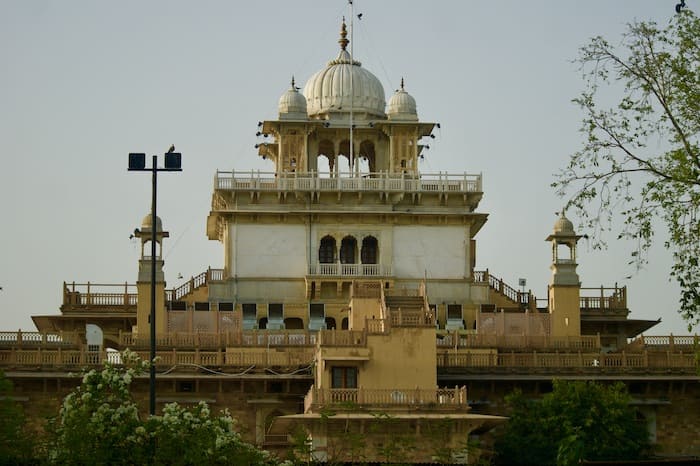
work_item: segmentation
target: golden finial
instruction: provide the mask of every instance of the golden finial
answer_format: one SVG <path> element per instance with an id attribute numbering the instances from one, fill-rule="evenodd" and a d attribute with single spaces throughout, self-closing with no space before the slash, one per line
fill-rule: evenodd
<path id="1" fill-rule="evenodd" d="M 343 17 L 341 29 L 340 34 L 340 38 L 338 42 L 340 45 L 342 50 L 346 50 L 347 44 L 348 46 L 349 41 L 347 38 L 347 31 L 345 22 L 345 18 Z"/>

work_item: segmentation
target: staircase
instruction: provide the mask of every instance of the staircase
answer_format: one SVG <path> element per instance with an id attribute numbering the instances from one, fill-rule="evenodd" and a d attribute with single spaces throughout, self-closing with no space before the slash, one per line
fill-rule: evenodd
<path id="1" fill-rule="evenodd" d="M 489 288 L 489 301 L 494 304 L 497 309 L 526 309 L 532 311 L 537 311 L 536 298 L 531 292 L 522 292 L 510 286 L 501 279 L 494 276 L 487 271 L 474 271 L 474 282 L 488 284 Z"/>
<path id="2" fill-rule="evenodd" d="M 400 309 L 403 312 L 420 312 L 424 311 L 424 300 L 423 296 L 385 296 L 385 304 L 387 309 L 391 311 Z"/>
<path id="3" fill-rule="evenodd" d="M 166 291 L 166 299 L 169 301 L 180 301 L 196 291 L 214 281 L 223 281 L 223 269 L 213 269 L 209 268 L 209 269 L 190 279 L 190 280 L 184 283 L 178 287 L 171 290 Z"/>

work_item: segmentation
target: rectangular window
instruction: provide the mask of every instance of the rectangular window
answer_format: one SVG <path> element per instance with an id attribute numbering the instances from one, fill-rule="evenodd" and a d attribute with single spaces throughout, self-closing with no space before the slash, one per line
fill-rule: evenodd
<path id="1" fill-rule="evenodd" d="M 194 310 L 197 311 L 209 311 L 210 307 L 209 306 L 209 302 L 195 302 L 194 305 Z"/>
<path id="2" fill-rule="evenodd" d="M 183 311 L 187 309 L 187 303 L 184 301 L 172 301 L 170 304 L 170 310 L 181 311 Z"/>
<path id="3" fill-rule="evenodd" d="M 218 310 L 221 311 L 233 311 L 234 307 L 233 302 L 219 302 L 218 305 Z"/>
<path id="4" fill-rule="evenodd" d="M 332 375 L 331 388 L 346 388 L 357 389 L 357 367 L 332 367 Z"/>

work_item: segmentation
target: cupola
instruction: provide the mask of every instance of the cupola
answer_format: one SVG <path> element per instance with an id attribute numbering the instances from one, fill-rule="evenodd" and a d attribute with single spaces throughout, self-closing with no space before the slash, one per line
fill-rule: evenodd
<path id="1" fill-rule="evenodd" d="M 398 89 L 390 99 L 387 110 L 387 115 L 389 120 L 400 121 L 418 121 L 416 102 L 414 98 L 404 89 L 404 81 L 402 77 L 400 89 Z"/>
<path id="2" fill-rule="evenodd" d="M 303 92 L 307 102 L 308 116 L 317 119 L 346 118 L 351 111 L 359 117 L 386 119 L 385 108 L 385 96 L 383 88 L 377 77 L 362 67 L 360 62 L 353 60 L 347 49 L 349 42 L 345 23 L 343 19 L 339 42 L 341 50 L 336 58 L 328 63 L 326 67 L 313 75 L 305 84 Z"/>
<path id="3" fill-rule="evenodd" d="M 307 102 L 304 96 L 298 92 L 299 88 L 296 87 L 294 77 L 292 77 L 291 86 L 280 98 L 278 106 L 279 118 L 281 120 L 304 120 L 308 118 L 307 109 Z"/>

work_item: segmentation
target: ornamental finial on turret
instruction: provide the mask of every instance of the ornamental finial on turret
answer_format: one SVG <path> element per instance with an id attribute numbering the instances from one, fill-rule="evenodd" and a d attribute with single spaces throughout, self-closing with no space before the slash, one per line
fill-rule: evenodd
<path id="1" fill-rule="evenodd" d="M 341 29 L 340 34 L 340 38 L 338 42 L 340 45 L 342 50 L 346 50 L 347 44 L 348 46 L 349 41 L 347 38 L 347 31 L 345 22 L 345 18 L 343 17 Z"/>

